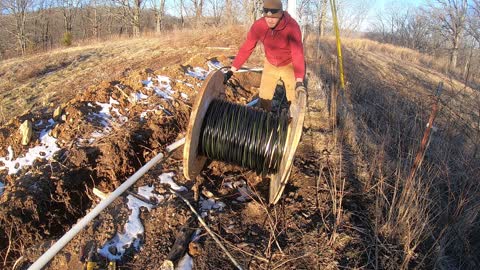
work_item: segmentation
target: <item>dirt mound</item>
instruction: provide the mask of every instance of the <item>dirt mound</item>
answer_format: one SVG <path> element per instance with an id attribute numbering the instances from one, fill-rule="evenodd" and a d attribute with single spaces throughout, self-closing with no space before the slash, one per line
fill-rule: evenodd
<path id="1" fill-rule="evenodd" d="M 116 81 L 104 82 L 90 87 L 62 106 L 62 114 L 58 120 L 52 120 L 50 108 L 17 118 L 0 128 L 0 157 L 6 157 L 0 164 L 3 168 L 0 172 L 6 185 L 4 193 L 0 198 L 0 243 L 0 257 L 6 258 L 7 266 L 12 266 L 19 257 L 24 265 L 32 262 L 92 207 L 98 199 L 91 193 L 94 187 L 105 192 L 111 192 L 143 165 L 184 133 L 188 121 L 192 103 L 202 81 L 209 70 L 220 64 L 217 59 L 227 59 L 224 55 L 205 62 L 205 58 L 193 58 L 183 65 L 163 68 L 155 71 L 149 69 L 137 71 L 126 70 L 123 77 Z M 172 199 L 154 207 L 152 212 L 142 210 L 139 217 L 148 232 L 141 240 L 145 254 L 150 254 L 142 259 L 132 256 L 138 250 L 132 246 L 125 253 L 123 263 L 141 263 L 145 265 L 156 265 L 164 259 L 175 238 L 176 231 L 189 217 L 188 211 Z M 117 201 L 92 224 L 71 242 L 51 263 L 52 269 L 69 267 L 74 268 L 81 264 L 92 245 L 98 248 L 114 237 L 116 233 L 122 233 L 129 220 L 129 211 L 124 204 L 130 200 L 125 198 Z M 259 82 L 259 74 L 242 73 L 236 76 L 237 80 L 226 91 L 229 100 L 245 103 L 251 99 Z M 17 130 L 22 122 L 28 118 L 34 123 L 34 134 L 31 144 L 25 147 L 20 145 L 21 138 Z M 167 169 L 174 171 L 177 181 L 192 186 L 181 175 L 181 159 L 171 159 L 163 164 L 162 173 Z M 165 194 L 167 190 L 158 185 L 159 171 L 154 171 L 140 181 L 138 185 L 155 185 L 156 194 Z M 41 147 L 48 149 L 47 141 L 59 148 L 51 158 L 45 159 L 45 155 L 34 156 L 32 150 Z M 30 162 L 18 162 L 31 154 L 34 160 Z M 217 174 L 223 170 L 222 165 L 216 165 Z M 239 172 L 233 169 L 232 176 Z M 221 177 L 212 174 L 206 177 Z"/>

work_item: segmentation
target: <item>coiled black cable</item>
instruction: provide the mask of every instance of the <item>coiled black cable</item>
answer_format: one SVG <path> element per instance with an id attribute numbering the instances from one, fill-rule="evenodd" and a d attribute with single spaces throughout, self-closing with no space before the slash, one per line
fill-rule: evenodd
<path id="1" fill-rule="evenodd" d="M 201 130 L 199 146 L 199 153 L 211 159 L 233 164 L 248 168 L 263 176 L 277 172 L 280 166 L 284 151 L 287 136 L 289 119 L 286 111 L 282 112 L 277 115 L 263 111 L 259 109 L 251 108 L 219 99 L 216 99 L 211 102 L 204 119 Z"/>

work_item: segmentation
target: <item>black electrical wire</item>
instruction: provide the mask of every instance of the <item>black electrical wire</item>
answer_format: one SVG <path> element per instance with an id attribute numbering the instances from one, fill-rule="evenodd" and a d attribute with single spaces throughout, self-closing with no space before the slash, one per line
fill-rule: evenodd
<path id="1" fill-rule="evenodd" d="M 199 150 L 200 154 L 213 160 L 217 160 L 241 166 L 255 171 L 260 175 L 264 176 L 278 171 L 284 153 L 289 121 L 288 115 L 285 111 L 277 114 L 273 114 L 256 108 L 251 108 L 219 99 L 215 99 L 211 103 L 208 109 L 203 122 L 200 135 Z"/>

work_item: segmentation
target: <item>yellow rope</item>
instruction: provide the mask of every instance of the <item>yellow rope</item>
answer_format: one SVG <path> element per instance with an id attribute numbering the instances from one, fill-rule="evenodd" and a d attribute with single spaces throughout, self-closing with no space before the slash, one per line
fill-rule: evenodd
<path id="1" fill-rule="evenodd" d="M 337 10 L 336 5 L 336 1 L 334 0 L 330 0 L 331 9 L 332 11 L 332 15 L 334 26 L 335 33 L 336 37 L 337 52 L 339 65 L 340 77 L 341 89 L 345 89 L 344 71 L 343 66 L 343 58 L 342 53 L 340 36 L 340 32 L 338 24 Z"/>

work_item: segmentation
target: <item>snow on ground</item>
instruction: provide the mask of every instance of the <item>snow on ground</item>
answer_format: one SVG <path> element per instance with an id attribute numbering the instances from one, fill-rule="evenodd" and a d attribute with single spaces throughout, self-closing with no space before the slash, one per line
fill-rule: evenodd
<path id="1" fill-rule="evenodd" d="M 110 260 L 120 260 L 128 248 L 133 247 L 136 251 L 140 250 L 141 240 L 144 233 L 144 228 L 140 218 L 140 211 L 141 207 L 145 207 L 149 211 L 154 207 L 153 202 L 159 203 L 165 200 L 167 197 L 162 195 L 154 194 L 154 186 L 145 186 L 138 188 L 138 194 L 152 201 L 151 205 L 131 195 L 127 195 L 127 206 L 132 211 L 124 227 L 124 232 L 118 233 L 101 248 L 97 252 Z M 160 183 L 165 184 L 169 184 L 171 188 L 177 191 L 182 192 L 188 190 L 184 187 L 178 185 L 174 182 L 173 178 L 175 174 L 171 172 L 169 173 L 164 173 L 159 176 Z"/>
<path id="2" fill-rule="evenodd" d="M 223 68 L 223 65 L 218 61 L 212 60 L 207 62 L 207 66 L 210 67 L 208 71 L 200 67 L 189 68 L 186 72 L 186 75 L 196 78 L 202 81 L 206 79 L 209 74 L 213 71 Z"/>
<path id="3" fill-rule="evenodd" d="M 184 257 L 182 257 L 178 263 L 176 270 L 189 270 L 193 269 L 193 259 L 187 254 L 184 255 Z"/>
<path id="4" fill-rule="evenodd" d="M 251 190 L 248 186 L 245 180 L 238 180 L 240 181 L 230 182 L 226 182 L 222 185 L 230 189 L 237 189 L 237 190 L 240 194 L 240 196 L 236 198 L 236 202 L 245 202 L 250 200 L 252 196 L 253 192 Z"/>
<path id="5" fill-rule="evenodd" d="M 119 109 L 114 107 L 114 105 L 121 105 L 118 101 L 110 97 L 109 103 L 94 102 L 94 103 L 102 109 L 98 112 L 94 113 L 90 113 L 86 118 L 91 122 L 96 122 L 100 123 L 103 128 L 96 130 L 90 134 L 90 138 L 81 138 L 77 140 L 81 144 L 91 144 L 97 139 L 109 134 L 112 131 L 111 122 L 114 122 L 120 124 L 125 124 L 129 119 L 125 116 L 120 113 Z M 86 104 L 90 107 L 96 107 L 91 103 Z M 115 116 L 111 114 L 115 112 Z"/>
<path id="6" fill-rule="evenodd" d="M 140 250 L 141 241 L 141 237 L 144 233 L 144 228 L 140 218 L 141 207 L 145 207 L 149 212 L 153 207 L 154 205 L 145 202 L 131 195 L 127 195 L 127 206 L 132 211 L 124 227 L 124 232 L 118 233 L 101 248 L 97 252 L 110 260 L 120 260 L 128 248 L 133 247 L 136 251 Z M 148 199 L 153 199 L 159 202 L 163 201 L 165 197 L 161 195 L 153 194 L 154 186 L 145 186 L 139 188 L 138 194 Z"/>
<path id="7" fill-rule="evenodd" d="M 196 78 L 200 80 L 205 80 L 209 73 L 210 72 L 200 67 L 195 67 L 193 68 L 189 68 L 186 72 L 186 74 L 192 77 Z"/>
<path id="8" fill-rule="evenodd" d="M 154 207 L 153 202 L 159 203 L 167 199 L 170 195 L 160 195 L 153 193 L 155 186 L 143 186 L 138 189 L 138 194 L 147 199 L 152 201 L 152 204 L 147 203 L 131 195 L 127 196 L 128 201 L 127 206 L 132 211 L 124 227 L 124 232 L 118 233 L 101 248 L 97 252 L 110 260 L 120 260 L 128 248 L 133 247 L 136 251 L 140 251 L 141 242 L 144 232 L 144 228 L 140 218 L 140 208 L 144 207 L 149 211 Z M 226 204 L 211 198 L 200 197 L 200 208 L 201 216 L 205 218 L 210 213 L 223 210 L 226 206 Z M 174 180 L 175 172 L 162 173 L 158 178 L 161 184 L 168 184 L 174 190 L 178 192 L 183 192 L 188 191 L 186 187 L 178 185 Z M 183 270 L 189 270 L 193 269 L 193 260 L 187 253 L 179 262 L 176 269 Z M 230 183 L 232 188 L 239 187 L 239 189 L 244 187 L 239 185 L 247 185 L 243 182 L 239 181 L 234 183 Z M 117 251 L 113 255 L 112 251 Z"/>
<path id="9" fill-rule="evenodd" d="M 175 92 L 172 87 L 171 85 L 171 81 L 169 77 L 158 75 L 158 76 L 154 78 L 150 77 L 146 78 L 148 79 L 142 82 L 146 89 L 152 91 L 152 90 L 159 96 L 165 99 L 173 99 L 172 96 Z"/>
<path id="10" fill-rule="evenodd" d="M 15 174 L 24 167 L 33 165 L 34 161 L 39 158 L 42 159 L 50 159 L 54 153 L 61 149 L 56 144 L 57 139 L 49 135 L 50 129 L 46 129 L 40 132 L 39 141 L 40 139 L 40 145 L 30 148 L 26 154 L 15 158 L 12 146 L 8 147 L 8 157 L 0 157 L 0 164 L 4 164 L 0 166 L 0 170 L 8 170 L 8 174 Z M 51 123 L 51 121 L 48 122 Z"/>
<path id="11" fill-rule="evenodd" d="M 187 188 L 178 185 L 174 182 L 173 178 L 175 174 L 176 173 L 171 172 L 169 173 L 163 173 L 163 174 L 159 176 L 160 182 L 162 184 L 166 184 L 170 185 L 171 188 L 176 191 L 181 192 L 187 191 Z"/>

